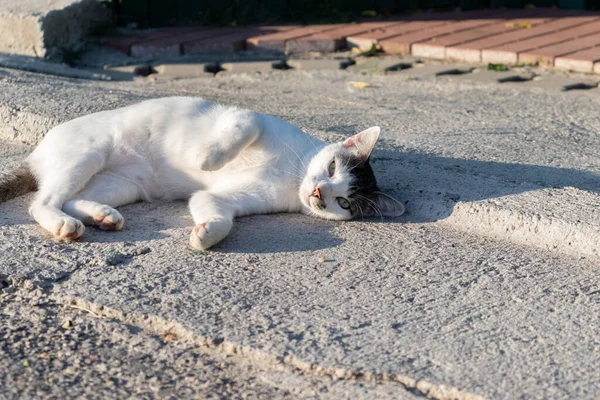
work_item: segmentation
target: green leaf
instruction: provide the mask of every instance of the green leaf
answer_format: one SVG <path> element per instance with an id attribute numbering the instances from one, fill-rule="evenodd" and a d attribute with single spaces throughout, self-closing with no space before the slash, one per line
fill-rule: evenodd
<path id="1" fill-rule="evenodd" d="M 489 63 L 488 66 L 488 70 L 499 71 L 507 71 L 508 69 L 508 68 L 505 64 L 501 63 L 496 64 L 492 63 Z"/>

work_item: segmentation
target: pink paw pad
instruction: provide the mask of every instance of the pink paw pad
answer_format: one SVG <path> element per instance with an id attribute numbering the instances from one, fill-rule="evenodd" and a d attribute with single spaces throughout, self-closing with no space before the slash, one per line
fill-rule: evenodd
<path id="1" fill-rule="evenodd" d="M 206 222 L 199 224 L 195 227 L 193 228 L 193 232 L 196 234 L 200 233 L 199 232 L 199 227 L 205 228 L 206 230 Z"/>

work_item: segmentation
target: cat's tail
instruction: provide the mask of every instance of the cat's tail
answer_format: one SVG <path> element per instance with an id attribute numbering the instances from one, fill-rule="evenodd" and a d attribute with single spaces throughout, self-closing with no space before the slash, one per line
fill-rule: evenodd
<path id="1" fill-rule="evenodd" d="M 0 177 L 0 202 L 4 202 L 16 197 L 38 189 L 37 181 L 30 169 L 27 165 L 23 165 L 14 170 L 7 175 Z"/>

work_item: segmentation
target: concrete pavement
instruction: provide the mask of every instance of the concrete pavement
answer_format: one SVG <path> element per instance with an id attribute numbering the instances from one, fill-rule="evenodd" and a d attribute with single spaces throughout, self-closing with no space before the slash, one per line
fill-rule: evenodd
<path id="1" fill-rule="evenodd" d="M 110 324 L 138 327 L 128 333 L 142 343 L 141 352 L 151 353 L 143 345 L 168 331 L 176 335 L 180 343 L 236 358 L 234 367 L 249 365 L 248 377 L 258 376 L 267 396 L 283 397 L 282 387 L 294 397 L 324 397 L 336 385 L 344 385 L 332 398 L 411 398 L 422 395 L 440 399 L 497 398 L 596 398 L 600 393 L 600 331 L 598 261 L 600 140 L 597 113 L 600 98 L 594 91 L 558 92 L 509 84 L 489 84 L 448 77 L 415 80 L 401 74 L 383 76 L 337 71 L 289 71 L 178 80 L 140 80 L 119 83 L 82 81 L 1 70 L 0 106 L 18 111 L 3 118 L 4 133 L 13 121 L 22 121 L 12 138 L 18 140 L 27 123 L 11 115 L 25 112 L 61 120 L 150 97 L 175 94 L 199 96 L 280 116 L 327 140 L 338 140 L 367 126 L 381 125 L 383 139 L 372 158 L 381 187 L 407 203 L 407 215 L 393 221 L 328 222 L 297 215 L 254 216 L 238 220 L 230 237 L 211 252 L 193 252 L 186 247 L 191 221 L 184 203 L 134 205 L 122 207 L 127 227 L 122 233 L 87 230 L 83 241 L 68 244 L 52 242 L 27 216 L 27 196 L 0 205 L 0 271 L 5 281 L 22 280 L 41 288 L 48 300 L 87 309 L 86 324 L 96 315 L 110 318 Z M 28 148 L 4 141 L 2 171 L 21 160 Z M 263 380 L 263 369 L 283 368 L 286 372 Z M 354 89 L 348 81 L 369 81 L 371 89 Z M 303 385 L 326 389 L 303 393 L 290 391 Z M 26 307 L 20 300 L 10 297 L 8 308 Z M 22 284 L 11 284 L 9 290 L 22 290 Z M 130 378 L 134 387 L 146 384 Z M 155 390 L 153 397 L 167 397 Z M 225 393 L 211 387 L 209 393 Z"/>

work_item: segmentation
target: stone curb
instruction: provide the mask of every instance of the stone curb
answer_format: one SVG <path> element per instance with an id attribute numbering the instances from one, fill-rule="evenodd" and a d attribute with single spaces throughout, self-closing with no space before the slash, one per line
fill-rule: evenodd
<path id="1" fill-rule="evenodd" d="M 110 23 L 111 16 L 110 11 L 95 0 L 63 0 L 51 2 L 28 2 L 25 6 L 17 2 L 10 5 L 5 4 L 0 11 L 0 52 L 5 52 L 45 58 L 62 59 L 65 52 L 76 51 L 81 48 L 81 42 L 94 27 Z"/>

